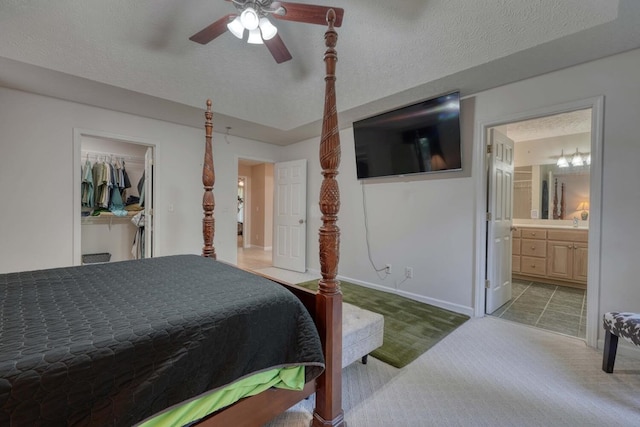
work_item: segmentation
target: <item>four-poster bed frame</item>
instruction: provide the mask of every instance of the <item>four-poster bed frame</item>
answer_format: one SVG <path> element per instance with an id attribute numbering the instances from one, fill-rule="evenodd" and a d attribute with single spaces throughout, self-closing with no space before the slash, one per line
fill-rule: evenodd
<path id="1" fill-rule="evenodd" d="M 325 34 L 326 51 L 324 57 L 326 67 L 324 111 L 319 156 L 323 178 L 320 193 L 319 203 L 322 216 L 322 225 L 319 231 L 319 252 L 322 278 L 320 279 L 317 293 L 294 285 L 280 283 L 294 293 L 308 309 L 314 319 L 321 338 L 325 360 L 325 371 L 319 378 L 306 384 L 302 391 L 271 389 L 252 397 L 246 398 L 198 423 L 199 427 L 230 426 L 259 426 L 315 392 L 315 406 L 311 423 L 313 427 L 329 426 L 346 427 L 342 405 L 342 296 L 337 275 L 339 256 L 339 242 L 340 230 L 336 223 L 341 201 L 336 178 L 341 156 L 335 89 L 337 53 L 335 49 L 338 35 L 333 26 L 337 15 L 330 9 L 327 15 L 328 28 Z M 205 120 L 206 141 L 202 180 L 204 185 L 203 208 L 203 257 L 217 258 L 213 242 L 215 221 L 213 214 L 215 203 L 213 192 L 215 180 L 212 144 L 212 102 L 208 99 Z"/>
<path id="2" fill-rule="evenodd" d="M 105 426 L 160 425 L 188 425 L 197 419 L 197 426 L 258 427 L 315 392 L 315 406 L 310 426 L 345 427 L 342 405 L 342 295 L 336 279 L 339 255 L 339 229 L 336 223 L 340 204 L 337 180 L 340 151 L 335 95 L 336 33 L 334 29 L 335 13 L 329 9 L 325 36 L 326 90 L 320 152 L 323 179 L 320 192 L 322 223 L 319 233 L 321 276 L 317 292 L 262 277 L 214 260 L 214 176 L 212 142 L 212 102 L 208 101 L 205 115 L 206 143 L 203 176 L 204 191 L 203 255 L 174 255 L 109 263 L 0 274 L 0 381 L 0 425 L 96 425 Z M 245 392 L 244 385 L 234 389 L 233 398 L 259 393 L 232 403 L 231 397 L 216 404 L 220 391 L 227 393 L 231 385 L 277 370 L 276 376 Z"/>

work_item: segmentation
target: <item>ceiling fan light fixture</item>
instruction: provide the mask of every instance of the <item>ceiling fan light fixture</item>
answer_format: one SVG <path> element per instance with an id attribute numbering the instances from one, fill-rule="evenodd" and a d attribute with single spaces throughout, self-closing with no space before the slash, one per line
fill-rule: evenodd
<path id="1" fill-rule="evenodd" d="M 257 28 L 249 31 L 249 36 L 247 42 L 247 43 L 252 44 L 263 44 L 263 40 L 261 34 L 260 29 Z"/>
<path id="2" fill-rule="evenodd" d="M 273 38 L 277 33 L 277 29 L 266 17 L 262 17 L 259 21 L 259 25 L 263 40 L 269 40 Z"/>
<path id="3" fill-rule="evenodd" d="M 241 22 L 244 27 L 245 28 L 251 31 L 257 29 L 259 24 L 259 17 L 256 11 L 252 7 L 248 7 L 241 13 L 240 18 Z"/>
<path id="4" fill-rule="evenodd" d="M 245 29 L 241 21 L 240 16 L 236 16 L 236 18 L 231 22 L 227 24 L 227 27 L 230 32 L 235 36 L 240 39 L 244 38 L 243 37 L 244 31 Z"/>

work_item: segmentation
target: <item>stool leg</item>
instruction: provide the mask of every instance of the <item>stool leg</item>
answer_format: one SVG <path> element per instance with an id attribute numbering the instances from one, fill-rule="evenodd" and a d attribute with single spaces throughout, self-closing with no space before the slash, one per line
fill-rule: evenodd
<path id="1" fill-rule="evenodd" d="M 614 365 L 617 349 L 618 340 L 618 336 L 615 335 L 608 331 L 606 331 L 604 347 L 602 368 L 604 372 L 609 373 L 613 372 Z"/>
<path id="2" fill-rule="evenodd" d="M 367 354 L 363 356 L 361 360 L 362 362 L 362 364 L 367 364 L 368 354 Z"/>

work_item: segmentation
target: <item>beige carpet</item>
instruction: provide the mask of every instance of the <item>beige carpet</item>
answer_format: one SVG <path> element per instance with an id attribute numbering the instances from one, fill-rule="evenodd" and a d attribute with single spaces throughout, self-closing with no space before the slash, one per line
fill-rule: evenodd
<path id="1" fill-rule="evenodd" d="M 343 379 L 343 406 L 349 427 L 485 426 L 640 426 L 640 359 L 633 359 L 619 355 L 614 374 L 601 372 L 601 351 L 587 347 L 584 341 L 490 317 L 469 320 L 405 368 L 397 369 L 370 357 L 367 365 L 355 363 L 345 369 Z M 307 426 L 311 418 L 312 400 L 301 402 L 268 425 L 283 427 Z"/>

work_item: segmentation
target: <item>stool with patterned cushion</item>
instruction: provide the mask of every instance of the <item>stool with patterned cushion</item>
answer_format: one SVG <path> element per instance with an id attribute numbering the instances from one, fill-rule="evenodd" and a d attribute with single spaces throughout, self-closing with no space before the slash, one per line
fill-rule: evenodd
<path id="1" fill-rule="evenodd" d="M 614 364 L 617 350 L 618 338 L 621 337 L 634 344 L 640 346 L 640 313 L 620 312 L 606 312 L 603 317 L 603 324 L 605 331 L 605 339 L 602 369 L 608 373 L 613 373 Z"/>

